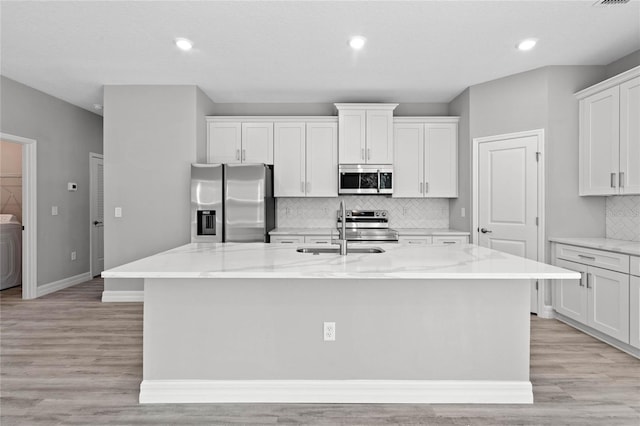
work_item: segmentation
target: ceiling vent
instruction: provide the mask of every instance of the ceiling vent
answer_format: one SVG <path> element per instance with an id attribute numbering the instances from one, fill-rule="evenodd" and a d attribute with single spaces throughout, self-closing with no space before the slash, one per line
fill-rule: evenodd
<path id="1" fill-rule="evenodd" d="M 631 1 L 629 0 L 598 0 L 592 5 L 597 7 L 604 6 L 609 6 L 626 4 L 627 3 Z"/>

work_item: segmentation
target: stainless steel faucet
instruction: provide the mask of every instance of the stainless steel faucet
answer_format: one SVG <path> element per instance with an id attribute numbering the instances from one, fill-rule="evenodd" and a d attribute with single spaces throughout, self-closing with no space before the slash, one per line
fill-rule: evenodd
<path id="1" fill-rule="evenodd" d="M 347 255 L 348 251 L 348 247 L 346 235 L 346 207 L 343 199 L 340 201 L 341 221 L 342 219 L 341 226 L 341 231 L 339 237 L 338 242 L 340 249 L 340 255 Z"/>

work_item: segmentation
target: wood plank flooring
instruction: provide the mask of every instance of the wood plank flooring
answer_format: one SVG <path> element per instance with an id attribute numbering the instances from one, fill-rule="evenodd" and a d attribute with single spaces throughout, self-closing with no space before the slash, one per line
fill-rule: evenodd
<path id="1" fill-rule="evenodd" d="M 19 288 L 0 291 L 0 421 L 1 425 L 90 425 L 277 424 L 372 425 L 388 424 L 429 425 L 640 425 L 640 361 L 555 320 L 542 320 L 532 315 L 531 372 L 535 401 L 532 405 L 358 404 L 249 404 L 139 405 L 137 401 L 142 372 L 142 303 L 100 303 L 103 281 L 96 279 L 35 300 L 22 301 Z"/>

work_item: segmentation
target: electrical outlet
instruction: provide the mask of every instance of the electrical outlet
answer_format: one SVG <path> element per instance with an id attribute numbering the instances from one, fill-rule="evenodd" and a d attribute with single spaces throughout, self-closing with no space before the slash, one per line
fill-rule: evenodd
<path id="1" fill-rule="evenodd" d="M 51 211 L 51 215 L 53 216 L 57 216 L 58 214 L 58 206 L 52 206 Z"/>
<path id="2" fill-rule="evenodd" d="M 408 212 L 408 208 L 407 207 L 403 207 L 402 211 L 402 215 L 405 216 L 406 216 Z"/>
<path id="3" fill-rule="evenodd" d="M 336 327 L 335 322 L 324 322 L 324 341 L 335 341 L 336 329 Z"/>
<path id="4" fill-rule="evenodd" d="M 74 261 L 77 259 L 77 255 L 76 251 L 72 251 L 71 254 L 71 260 Z"/>

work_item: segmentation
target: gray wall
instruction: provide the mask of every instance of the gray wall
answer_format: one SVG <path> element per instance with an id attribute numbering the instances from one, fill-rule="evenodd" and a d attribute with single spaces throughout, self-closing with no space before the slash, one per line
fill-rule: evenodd
<path id="1" fill-rule="evenodd" d="M 454 116 L 460 116 L 458 131 L 458 178 L 459 186 L 458 190 L 459 194 L 458 198 L 451 199 L 449 205 L 449 227 L 457 230 L 470 231 L 471 227 L 472 212 L 471 201 L 471 170 L 472 166 L 471 151 L 470 126 L 470 90 L 466 89 L 449 104 L 448 114 Z M 466 210 L 465 217 L 460 216 L 462 207 Z"/>
<path id="2" fill-rule="evenodd" d="M 605 197 L 582 197 L 578 195 L 579 181 L 578 163 L 579 159 L 578 148 L 579 113 L 577 100 L 573 93 L 604 80 L 604 66 L 555 66 L 546 68 L 548 79 L 547 93 L 548 101 L 548 123 L 545 136 L 546 220 L 546 238 L 567 236 L 576 237 L 605 237 Z M 550 260 L 550 250 L 547 246 L 547 259 Z"/>
<path id="3" fill-rule="evenodd" d="M 538 129 L 545 129 L 546 232 L 547 238 L 555 236 L 605 236 L 605 210 L 603 197 L 578 197 L 578 103 L 573 93 L 605 79 L 605 66 L 559 67 L 541 68 L 473 86 L 462 93 L 449 104 L 449 114 L 461 116 L 459 147 L 459 198 L 450 201 L 450 226 L 457 229 L 470 230 L 472 212 L 470 162 L 473 138 Z M 467 208 L 467 218 L 460 218 L 460 207 Z M 547 260 L 551 251 L 546 247 Z"/>
<path id="4" fill-rule="evenodd" d="M 89 248 L 90 232 L 89 202 L 90 178 L 90 152 L 102 153 L 102 117 L 39 91 L 2 76 L 0 81 L 1 101 L 0 128 L 2 132 L 37 140 L 37 252 L 38 286 L 89 272 L 90 268 Z M 67 192 L 67 182 L 77 182 L 78 192 Z M 51 216 L 51 206 L 59 206 L 59 216 Z M 70 251 L 77 251 L 77 261 L 70 261 Z"/>
<path id="5" fill-rule="evenodd" d="M 605 74 L 605 78 L 609 78 L 635 67 L 640 65 L 640 49 L 639 49 L 617 60 L 606 66 Z"/>
<path id="6" fill-rule="evenodd" d="M 105 202 L 105 267 L 110 268 L 188 243 L 190 239 L 190 164 L 203 155 L 205 142 L 204 117 L 212 112 L 212 104 L 196 86 L 106 86 L 104 90 Z M 142 280 L 105 280 L 105 290 L 142 290 Z M 115 206 L 123 207 L 123 218 L 114 218 Z"/>
<path id="7" fill-rule="evenodd" d="M 215 115 L 230 116 L 254 115 L 258 116 L 262 115 L 317 116 L 333 116 L 337 115 L 337 111 L 333 103 L 215 103 L 214 112 Z M 420 116 L 447 115 L 448 109 L 448 104 L 444 103 L 403 103 L 398 106 L 394 112 L 394 116 Z"/>

